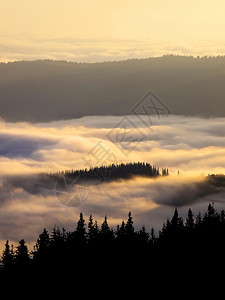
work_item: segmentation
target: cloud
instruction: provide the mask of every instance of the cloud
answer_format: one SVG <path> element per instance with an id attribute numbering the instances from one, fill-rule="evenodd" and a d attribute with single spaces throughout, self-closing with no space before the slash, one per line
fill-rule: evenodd
<path id="1" fill-rule="evenodd" d="M 34 124 L 24 123 L 0 123 L 0 148 L 1 174 L 7 174 L 18 173 L 18 169 L 21 173 L 54 172 L 66 169 L 91 167 L 98 164 L 127 161 L 148 161 L 162 167 L 169 167 L 171 173 L 175 174 L 179 170 L 185 174 L 193 172 L 204 173 L 217 172 L 221 173 L 225 171 L 224 165 L 225 161 L 224 135 L 223 131 L 225 120 L 221 118 L 210 119 L 192 118 L 171 115 L 167 117 L 152 118 L 153 125 L 148 127 L 136 116 L 129 116 L 125 117 L 131 122 L 122 123 L 124 117 L 116 116 L 94 116 L 73 120 Z M 102 150 L 102 157 L 97 157 L 93 152 Z"/>
<path id="2" fill-rule="evenodd" d="M 100 223 L 106 213 L 110 223 L 113 227 L 126 218 L 128 211 L 132 211 L 137 228 L 145 224 L 148 229 L 152 226 L 159 230 L 166 219 L 173 213 L 174 207 L 178 207 L 181 214 L 184 218 L 188 208 L 192 207 L 195 213 L 206 208 L 210 201 L 214 201 L 218 210 L 224 208 L 225 190 L 223 185 L 218 187 L 203 178 L 209 173 L 225 173 L 225 161 L 224 132 L 225 118 L 204 119 L 170 115 L 152 118 L 152 126 L 148 127 L 136 116 L 126 116 L 132 122 L 126 127 L 117 128 L 123 117 L 117 116 L 96 116 L 64 121 L 32 124 L 26 123 L 14 123 L 0 122 L 0 219 L 2 244 L 7 238 L 14 242 L 24 237 L 31 245 L 44 226 L 51 230 L 54 225 L 64 226 L 69 230 L 74 228 L 81 209 L 87 218 L 91 213 Z M 98 184 L 91 183 L 85 186 L 76 187 L 71 192 L 75 202 L 70 205 L 65 204 L 64 198 L 60 198 L 57 192 L 57 182 L 53 180 L 48 181 L 40 176 L 39 172 L 54 172 L 67 169 L 78 169 L 97 165 L 131 161 L 146 161 L 160 167 L 168 167 L 171 175 L 167 177 L 155 179 L 145 179 L 141 178 Z M 79 203 L 80 192 L 88 195 L 83 204 Z M 144 139 L 137 143 L 138 131 L 141 131 Z M 112 132 L 112 141 L 107 137 Z M 179 169 L 181 176 L 177 175 Z"/>
<path id="3" fill-rule="evenodd" d="M 205 211 L 209 202 L 215 202 L 217 210 L 224 207 L 225 185 L 218 188 L 205 180 L 203 176 L 194 177 L 178 176 L 172 176 L 155 179 L 138 177 L 128 180 L 121 180 L 109 183 L 105 182 L 97 185 L 92 183 L 84 186 L 88 192 L 88 196 L 85 202 L 79 205 L 75 202 L 76 206 L 65 204 L 56 192 L 57 188 L 56 182 L 51 181 L 47 182 L 40 176 L 33 175 L 29 176 L 20 176 L 7 177 L 1 181 L 0 208 L 1 231 L 0 240 L 10 239 L 14 243 L 23 237 L 32 246 L 37 236 L 45 226 L 50 232 L 54 225 L 63 226 L 68 230 L 73 230 L 76 226 L 80 211 L 82 211 L 87 222 L 90 213 L 100 223 L 107 214 L 110 226 L 114 227 L 127 218 L 127 213 L 131 210 L 134 217 L 136 229 L 139 229 L 142 225 L 146 226 L 149 231 L 152 226 L 158 232 L 167 218 L 172 216 L 174 208 L 178 207 L 179 211 L 185 219 L 189 207 L 191 207 L 196 214 L 200 211 Z M 75 185 L 66 197 L 76 196 L 79 199 L 79 191 Z"/>
<path id="4" fill-rule="evenodd" d="M 9 158 L 20 157 L 31 157 L 34 152 L 39 150 L 40 149 L 45 149 L 54 145 L 58 142 L 57 141 L 56 139 L 49 139 L 41 137 L 37 137 L 27 136 L 11 134 L 0 134 L 0 156 L 4 156 Z"/>
<path id="5" fill-rule="evenodd" d="M 114 38 L 94 39 L 76 38 L 72 37 L 62 38 L 35 39 L 31 37 L 17 37 L 1 35 L 1 41 L 0 45 L 1 53 L 1 57 L 0 61 L 5 62 L 25 60 L 51 59 L 56 60 L 65 60 L 75 62 L 95 62 L 114 61 L 139 58 L 154 57 L 171 54 L 178 55 L 186 55 L 201 56 L 206 55 L 211 56 L 223 55 L 225 47 L 224 44 L 219 43 L 221 47 L 218 47 L 218 43 L 212 43 L 212 41 L 207 41 L 199 43 L 196 45 L 186 45 L 176 44 L 172 46 L 167 42 L 157 41 L 153 39 L 122 39 Z"/>

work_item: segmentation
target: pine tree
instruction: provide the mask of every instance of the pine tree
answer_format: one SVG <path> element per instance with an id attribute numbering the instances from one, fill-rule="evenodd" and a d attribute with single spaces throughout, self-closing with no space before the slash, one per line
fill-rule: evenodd
<path id="1" fill-rule="evenodd" d="M 189 207 L 188 213 L 188 217 L 186 219 L 186 224 L 185 222 L 186 229 L 188 232 L 192 231 L 194 228 L 194 217 L 191 209 Z"/>
<path id="2" fill-rule="evenodd" d="M 92 215 L 89 216 L 88 229 L 88 236 L 89 240 L 93 240 L 93 234 L 94 228 L 94 224 Z"/>
<path id="3" fill-rule="evenodd" d="M 107 216 L 105 215 L 103 223 L 101 225 L 101 234 L 103 235 L 107 235 L 110 231 L 110 230 L 107 220 Z"/>
<path id="4" fill-rule="evenodd" d="M 183 221 L 184 220 L 180 217 L 179 217 L 177 208 L 175 208 L 174 214 L 171 220 L 171 229 L 174 231 L 178 230 L 182 230 L 184 226 Z"/>
<path id="5" fill-rule="evenodd" d="M 146 230 L 145 226 L 141 226 L 143 227 L 139 230 L 138 235 L 139 244 L 140 242 L 144 245 L 147 245 L 148 239 L 149 241 L 149 235 L 147 231 L 146 233 Z"/>
<path id="6" fill-rule="evenodd" d="M 7 239 L 5 246 L 5 248 L 2 255 L 2 263 L 5 270 L 9 269 L 13 264 L 14 260 L 13 244 L 11 247 L 11 248 L 10 250 L 9 242 Z"/>
<path id="7" fill-rule="evenodd" d="M 50 245 L 50 239 L 48 231 L 47 231 L 45 227 L 43 231 L 41 234 L 40 234 L 36 244 L 37 250 L 40 251 L 47 249 Z"/>
<path id="8" fill-rule="evenodd" d="M 174 213 L 174 214 L 171 220 L 171 224 L 173 227 L 177 227 L 178 225 L 179 219 L 178 215 L 178 211 L 176 207 Z"/>
<path id="9" fill-rule="evenodd" d="M 19 245 L 16 248 L 16 255 L 15 260 L 17 265 L 22 266 L 27 266 L 30 261 L 30 259 L 28 249 L 25 243 L 25 241 L 26 240 L 22 239 L 19 241 Z"/>
<path id="10" fill-rule="evenodd" d="M 98 226 L 97 221 L 93 222 L 93 218 L 91 214 L 89 218 L 88 229 L 88 238 L 89 242 L 92 242 L 97 241 L 97 237 L 98 237 L 99 230 Z"/>
<path id="11" fill-rule="evenodd" d="M 151 244 L 154 244 L 156 239 L 155 235 L 155 231 L 153 227 L 152 226 L 150 233 L 150 238 Z"/>
<path id="12" fill-rule="evenodd" d="M 76 238 L 79 242 L 84 244 L 85 242 L 86 244 L 86 239 L 87 235 L 85 226 L 85 224 L 86 226 L 85 221 L 83 217 L 83 215 L 84 214 L 80 213 L 80 217 L 78 223 L 77 221 L 76 234 Z"/>
<path id="13" fill-rule="evenodd" d="M 125 223 L 123 219 L 121 226 L 117 225 L 117 229 L 115 235 L 116 233 L 116 238 L 121 241 L 122 240 L 124 239 L 125 233 L 126 232 L 125 229 Z"/>
<path id="14" fill-rule="evenodd" d="M 131 212 L 128 213 L 128 218 L 127 222 L 125 226 L 125 232 L 127 237 L 129 238 L 133 238 L 134 236 L 134 229 L 133 222 L 133 218 L 131 214 Z"/>
<path id="15" fill-rule="evenodd" d="M 209 203 L 207 213 L 205 215 L 206 220 L 207 219 L 211 218 L 211 219 L 215 217 L 216 217 L 216 211 L 214 207 L 214 203 L 210 204 Z"/>
<path id="16" fill-rule="evenodd" d="M 99 229 L 97 221 L 97 219 L 94 224 L 94 228 L 95 236 L 97 237 L 99 233 Z"/>
<path id="17" fill-rule="evenodd" d="M 202 217 L 201 212 L 199 212 L 196 217 L 196 225 L 199 227 L 202 225 L 203 221 Z"/>
<path id="18" fill-rule="evenodd" d="M 46 259 L 47 253 L 49 252 L 49 248 L 51 243 L 50 237 L 48 232 L 45 227 L 43 231 L 41 234 L 40 234 L 38 239 L 37 240 L 35 247 L 35 251 L 33 253 L 34 259 Z"/>
<path id="19" fill-rule="evenodd" d="M 113 230 L 111 230 L 108 224 L 107 218 L 106 214 L 103 222 L 101 225 L 100 233 L 101 241 L 107 244 L 107 243 L 112 242 L 114 235 Z"/>

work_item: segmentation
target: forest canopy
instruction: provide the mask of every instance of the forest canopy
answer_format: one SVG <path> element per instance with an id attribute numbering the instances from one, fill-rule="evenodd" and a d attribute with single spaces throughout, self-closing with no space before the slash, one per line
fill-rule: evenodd
<path id="1" fill-rule="evenodd" d="M 199 264 L 204 263 L 205 256 L 217 254 L 220 259 L 225 247 L 225 214 L 224 210 L 217 212 L 213 203 L 209 203 L 207 210 L 203 215 L 200 211 L 195 217 L 190 208 L 185 219 L 179 216 L 178 209 L 175 208 L 173 216 L 164 223 L 160 231 L 156 234 L 153 227 L 148 233 L 144 225 L 140 230 L 135 230 L 134 220 L 130 211 L 127 220 L 116 226 L 116 228 L 110 228 L 106 215 L 100 225 L 90 214 L 88 221 L 85 220 L 83 214 L 81 213 L 73 231 L 68 231 L 64 228 L 54 227 L 50 233 L 45 227 L 39 235 L 32 251 L 28 251 L 25 240 L 20 240 L 18 245 L 15 247 L 7 240 L 5 244 L 5 248 L 2 254 L 1 267 L 2 274 L 9 272 L 20 271 L 32 271 L 69 270 L 73 268 L 85 267 L 96 267 L 98 264 L 102 266 L 106 264 L 111 267 L 127 266 L 131 259 L 133 265 L 140 265 L 148 267 L 150 263 L 154 268 L 154 261 L 157 261 L 156 265 L 163 261 L 165 264 L 170 263 L 171 258 L 185 257 L 184 263 L 197 260 Z M 154 256 L 155 260 L 151 263 L 148 258 Z"/>

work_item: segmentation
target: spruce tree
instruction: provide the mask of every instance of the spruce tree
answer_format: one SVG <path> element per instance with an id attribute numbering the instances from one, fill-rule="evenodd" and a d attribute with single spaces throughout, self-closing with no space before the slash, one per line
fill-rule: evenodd
<path id="1" fill-rule="evenodd" d="M 191 209 L 189 207 L 188 213 L 188 217 L 186 219 L 186 224 L 185 222 L 186 229 L 188 232 L 192 231 L 194 228 L 194 217 Z"/>
<path id="2" fill-rule="evenodd" d="M 50 239 L 48 231 L 47 231 L 45 227 L 43 231 L 41 234 L 40 234 L 36 244 L 37 250 L 42 250 L 40 251 L 47 249 L 50 245 Z"/>
<path id="3" fill-rule="evenodd" d="M 40 234 L 38 239 L 37 240 L 35 247 L 35 252 L 34 250 L 33 255 L 35 260 L 40 259 L 38 260 L 46 259 L 49 252 L 49 250 L 51 242 L 50 237 L 48 232 L 45 227 L 43 231 L 41 234 Z"/>
<path id="4" fill-rule="evenodd" d="M 3 250 L 2 259 L 2 263 L 5 270 L 9 269 L 13 264 L 14 260 L 13 244 L 11 247 L 11 250 L 10 248 L 8 239 L 5 244 L 5 249 Z"/>
<path id="5" fill-rule="evenodd" d="M 138 235 L 139 244 L 140 243 L 143 245 L 147 245 L 149 238 L 149 234 L 146 230 L 145 226 L 141 226 L 143 227 L 139 230 Z"/>
<path id="6" fill-rule="evenodd" d="M 155 231 L 153 227 L 152 226 L 150 233 L 150 240 L 151 244 L 154 244 L 156 240 L 155 233 Z"/>
<path id="7" fill-rule="evenodd" d="M 125 233 L 126 232 L 125 229 L 125 223 L 123 219 L 121 226 L 117 225 L 116 234 L 115 232 L 117 240 L 120 241 L 124 239 Z"/>
<path id="8" fill-rule="evenodd" d="M 84 218 L 82 213 L 80 213 L 80 217 L 77 223 L 76 232 L 76 238 L 79 242 L 84 244 L 85 242 L 86 244 L 86 239 L 87 235 L 85 225 L 86 225 L 85 222 Z"/>
<path id="9" fill-rule="evenodd" d="M 112 242 L 114 235 L 113 230 L 111 230 L 108 224 L 107 218 L 106 214 L 103 222 L 101 225 L 100 233 L 101 241 L 106 244 Z"/>
<path id="10" fill-rule="evenodd" d="M 102 235 L 106 235 L 110 232 L 110 228 L 108 224 L 107 217 L 106 215 L 105 215 L 103 223 L 101 225 L 101 233 Z"/>
<path id="11" fill-rule="evenodd" d="M 98 226 L 97 221 L 93 222 L 93 218 L 92 215 L 90 215 L 88 225 L 88 241 L 91 243 L 95 241 L 97 241 L 97 237 L 98 237 L 99 230 Z"/>
<path id="12" fill-rule="evenodd" d="M 22 266 L 27 266 L 30 261 L 30 259 L 28 249 L 25 243 L 25 241 L 26 240 L 22 239 L 19 241 L 19 245 L 16 248 L 16 253 L 15 260 L 17 265 Z"/>
<path id="13" fill-rule="evenodd" d="M 128 218 L 127 222 L 125 226 L 125 232 L 127 237 L 129 238 L 133 238 L 134 236 L 134 229 L 133 222 L 133 218 L 131 214 L 131 212 L 128 213 Z"/>

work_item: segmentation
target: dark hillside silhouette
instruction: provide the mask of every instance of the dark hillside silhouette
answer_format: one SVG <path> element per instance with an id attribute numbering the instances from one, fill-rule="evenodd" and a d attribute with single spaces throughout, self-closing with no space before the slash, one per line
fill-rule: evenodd
<path id="1" fill-rule="evenodd" d="M 88 169 L 87 168 L 78 170 L 68 170 L 60 172 L 54 173 L 47 173 L 42 175 L 52 178 L 57 179 L 63 176 L 70 180 L 74 180 L 79 179 L 79 182 L 87 182 L 91 180 L 96 180 L 100 182 L 104 181 L 108 181 L 120 179 L 129 179 L 135 176 L 152 177 L 165 176 L 169 175 L 169 170 L 166 168 L 162 168 L 160 173 L 159 167 L 154 166 L 149 163 L 141 162 L 126 163 L 114 164 L 105 166 L 105 165 Z"/>
<path id="2" fill-rule="evenodd" d="M 207 211 L 203 214 L 199 213 L 195 217 L 189 208 L 185 221 L 180 215 L 176 207 L 173 216 L 164 223 L 157 236 L 152 228 L 149 233 L 144 226 L 140 230 L 135 230 L 135 226 L 131 211 L 129 212 L 127 220 L 113 228 L 109 227 L 106 215 L 100 225 L 91 214 L 87 224 L 82 213 L 74 227 L 74 231 L 67 231 L 63 228 L 54 227 L 50 233 L 45 228 L 38 238 L 33 250 L 29 253 L 25 242 L 22 238 L 17 247 L 10 246 L 7 240 L 2 257 L 1 275 L 14 274 L 25 272 L 38 275 L 51 274 L 61 276 L 66 273 L 72 272 L 74 280 L 81 281 L 87 270 L 93 270 L 93 276 L 107 275 L 112 272 L 128 272 L 126 276 L 130 276 L 131 272 L 135 272 L 137 277 L 143 273 L 150 278 L 161 272 L 161 276 L 170 270 L 170 274 L 179 278 L 180 268 L 188 270 L 192 265 L 193 271 L 197 269 L 201 272 L 205 272 L 209 275 L 212 270 L 217 271 L 224 266 L 225 238 L 225 214 L 224 210 L 217 212 L 213 203 L 209 203 Z M 196 278 L 193 272 L 192 277 Z"/>
<path id="3" fill-rule="evenodd" d="M 9 121 L 25 121 L 38 122 L 76 118 L 93 115 L 131 115 L 131 110 L 146 93 L 150 90 L 166 103 L 174 114 L 206 117 L 213 116 L 225 117 L 225 93 L 224 76 L 225 56 L 196 58 L 192 57 L 167 55 L 162 57 L 143 59 L 134 59 L 118 62 L 92 63 L 70 63 L 63 61 L 42 60 L 30 62 L 25 61 L 5 64 L 0 63 L 0 97 L 1 117 Z"/>

